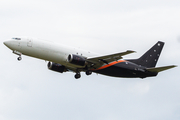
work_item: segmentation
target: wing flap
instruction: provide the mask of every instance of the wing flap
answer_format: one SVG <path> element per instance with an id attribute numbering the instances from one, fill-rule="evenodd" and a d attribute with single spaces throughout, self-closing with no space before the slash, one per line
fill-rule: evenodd
<path id="1" fill-rule="evenodd" d="M 161 72 L 165 70 L 167 70 L 178 66 L 172 65 L 170 66 L 159 67 L 153 68 L 147 68 L 146 70 L 150 71 L 151 72 Z"/>

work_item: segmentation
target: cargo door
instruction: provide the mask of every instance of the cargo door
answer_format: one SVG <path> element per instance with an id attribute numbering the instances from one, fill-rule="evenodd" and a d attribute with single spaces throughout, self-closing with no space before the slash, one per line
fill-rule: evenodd
<path id="1" fill-rule="evenodd" d="M 32 47 L 32 39 L 28 39 L 27 41 L 27 45 L 28 47 Z"/>

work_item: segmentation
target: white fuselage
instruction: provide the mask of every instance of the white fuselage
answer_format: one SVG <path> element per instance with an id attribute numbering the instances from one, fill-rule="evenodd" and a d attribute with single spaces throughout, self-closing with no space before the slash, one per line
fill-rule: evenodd
<path id="1" fill-rule="evenodd" d="M 69 54 L 74 54 L 79 55 L 85 57 L 91 57 L 96 55 L 98 54 L 91 53 L 87 51 L 84 51 L 80 49 L 76 49 L 71 47 L 60 44 L 58 44 L 51 42 L 43 40 L 38 39 L 26 38 L 22 38 L 22 36 L 20 40 L 14 39 L 12 39 L 8 41 L 4 42 L 5 45 L 14 51 L 18 51 L 18 52 L 23 54 L 29 56 L 41 59 L 48 61 L 55 62 L 53 63 L 58 63 L 65 66 L 70 69 L 74 70 L 76 68 L 82 68 L 85 66 L 79 66 L 69 63 L 67 60 Z"/>

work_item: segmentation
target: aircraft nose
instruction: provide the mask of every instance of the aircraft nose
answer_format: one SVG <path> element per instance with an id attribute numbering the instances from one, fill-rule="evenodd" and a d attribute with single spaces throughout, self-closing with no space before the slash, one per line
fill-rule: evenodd
<path id="1" fill-rule="evenodd" d="M 8 47 L 11 46 L 11 42 L 10 41 L 6 41 L 2 43 Z"/>

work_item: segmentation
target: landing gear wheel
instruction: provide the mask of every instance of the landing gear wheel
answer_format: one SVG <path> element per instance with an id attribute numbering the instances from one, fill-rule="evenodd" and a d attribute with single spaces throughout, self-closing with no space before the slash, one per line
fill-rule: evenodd
<path id="1" fill-rule="evenodd" d="M 75 76 L 76 79 L 79 79 L 81 77 L 80 73 L 76 73 Z"/>
<path id="2" fill-rule="evenodd" d="M 91 75 L 92 73 L 92 71 L 88 70 L 86 71 L 86 75 Z"/>
<path id="3" fill-rule="evenodd" d="M 18 57 L 17 59 L 18 61 L 22 60 L 22 57 Z"/>

